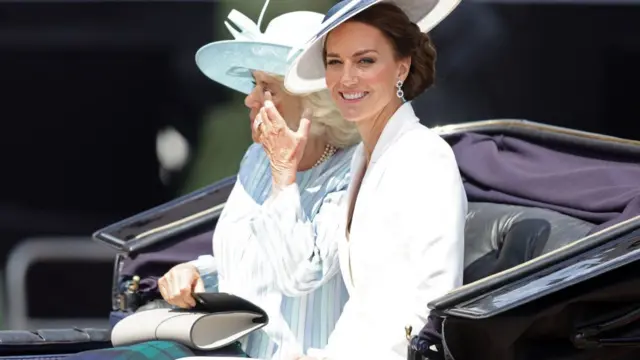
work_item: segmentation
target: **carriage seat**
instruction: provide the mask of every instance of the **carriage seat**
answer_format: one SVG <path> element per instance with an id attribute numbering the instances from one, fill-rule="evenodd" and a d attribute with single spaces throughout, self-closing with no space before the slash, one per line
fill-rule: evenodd
<path id="1" fill-rule="evenodd" d="M 51 358 L 55 354 L 72 354 L 80 351 L 100 349 L 111 347 L 110 334 L 110 329 L 78 328 L 71 328 L 67 329 L 45 329 L 34 331 L 10 330 L 4 330 L 0 331 L 0 358 L 12 356 L 19 358 L 37 357 L 34 355 L 41 355 L 42 358 Z M 28 354 L 32 356 L 24 355 Z"/>
<path id="2" fill-rule="evenodd" d="M 465 230 L 464 284 L 470 283 L 485 277 L 512 267 L 554 250 L 586 236 L 595 225 L 551 210 L 539 208 L 481 202 L 469 202 Z"/>

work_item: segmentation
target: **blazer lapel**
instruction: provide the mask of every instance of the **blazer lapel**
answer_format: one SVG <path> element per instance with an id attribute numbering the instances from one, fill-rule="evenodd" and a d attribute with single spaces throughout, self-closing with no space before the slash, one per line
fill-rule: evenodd
<path id="1" fill-rule="evenodd" d="M 358 183 L 363 177 L 365 159 L 364 152 L 364 148 L 362 143 L 360 143 L 354 152 L 354 153 L 351 163 L 351 170 L 352 168 L 350 183 L 347 192 L 347 210 L 345 213 L 345 232 L 344 241 L 339 241 L 339 258 L 342 276 L 348 291 L 351 295 L 354 285 L 351 271 L 350 248 L 350 236 L 351 224 L 353 217 L 353 213 L 355 209 L 355 198 L 357 193 Z"/>
<path id="2" fill-rule="evenodd" d="M 364 147 L 362 143 L 360 143 L 354 152 L 353 158 L 351 162 L 351 176 L 350 183 L 348 187 L 347 198 L 346 226 L 345 228 L 347 240 L 348 241 L 349 234 L 354 211 L 357 192 L 360 186 L 363 176 L 365 161 Z"/>

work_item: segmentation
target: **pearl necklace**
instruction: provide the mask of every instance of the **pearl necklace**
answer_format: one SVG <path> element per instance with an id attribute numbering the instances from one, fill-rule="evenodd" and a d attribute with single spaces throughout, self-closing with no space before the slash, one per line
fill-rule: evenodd
<path id="1" fill-rule="evenodd" d="M 322 155 L 314 165 L 313 167 L 316 167 L 328 159 L 335 154 L 338 149 L 334 146 L 330 144 L 327 144 Z"/>

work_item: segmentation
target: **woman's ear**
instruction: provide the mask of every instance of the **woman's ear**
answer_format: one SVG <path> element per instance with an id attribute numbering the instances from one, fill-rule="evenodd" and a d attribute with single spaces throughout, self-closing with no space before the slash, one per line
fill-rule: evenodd
<path id="1" fill-rule="evenodd" d="M 402 80 L 404 82 L 408 76 L 411 64 L 411 57 L 407 57 L 405 58 L 400 60 L 399 63 L 398 79 Z"/>

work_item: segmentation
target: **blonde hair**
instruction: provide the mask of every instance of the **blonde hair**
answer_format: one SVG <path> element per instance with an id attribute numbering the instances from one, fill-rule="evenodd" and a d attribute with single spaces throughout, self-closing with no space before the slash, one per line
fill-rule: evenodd
<path id="1" fill-rule="evenodd" d="M 320 137 L 324 136 L 328 143 L 338 148 L 345 148 L 356 144 L 362 141 L 360 135 L 356 128 L 355 123 L 345 120 L 331 98 L 327 89 L 316 92 L 302 95 L 290 94 L 301 99 L 303 108 L 309 108 L 312 112 L 312 116 L 310 130 L 310 136 Z M 283 83 L 285 79 L 281 76 L 275 76 L 278 80 L 282 82 L 282 89 L 285 89 Z"/>
<path id="2" fill-rule="evenodd" d="M 302 103 L 304 108 L 309 108 L 312 112 L 312 119 L 310 129 L 310 136 L 325 136 L 328 142 L 332 145 L 338 148 L 345 148 L 351 146 L 360 142 L 361 138 L 354 123 L 345 120 L 331 98 L 328 90 L 321 91 L 312 93 L 301 96 Z"/>

